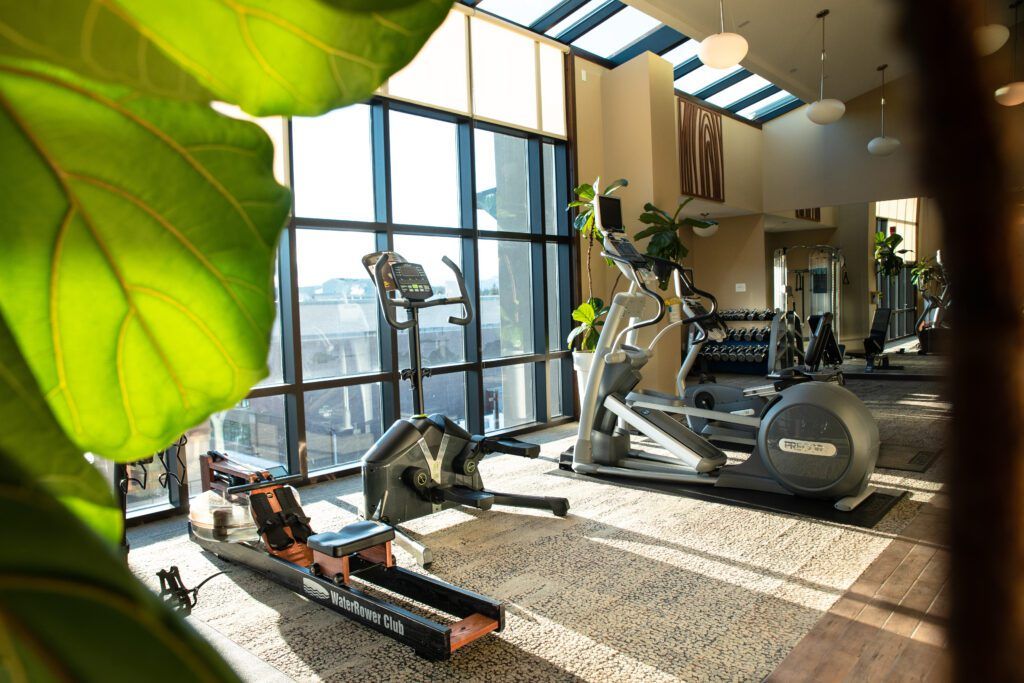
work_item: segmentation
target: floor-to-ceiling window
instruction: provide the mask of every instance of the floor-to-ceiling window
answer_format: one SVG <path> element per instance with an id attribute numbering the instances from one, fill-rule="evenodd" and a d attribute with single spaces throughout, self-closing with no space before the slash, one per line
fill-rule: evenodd
<path id="1" fill-rule="evenodd" d="M 918 198 L 883 201 L 875 203 L 876 231 L 885 234 L 899 234 L 903 239 L 898 250 L 905 250 L 901 255 L 905 263 L 899 274 L 884 276 L 880 273 L 876 273 L 876 286 L 880 297 L 881 305 L 893 309 L 887 334 L 888 340 L 898 340 L 915 334 L 917 292 L 912 283 L 911 272 L 917 260 Z"/>
<path id="2" fill-rule="evenodd" d="M 350 469 L 395 419 L 412 414 L 412 391 L 400 375 L 410 364 L 408 332 L 394 332 L 383 319 L 362 256 L 375 251 L 393 250 L 424 267 L 438 296 L 459 291 L 452 273 L 441 261 L 446 256 L 463 268 L 475 315 L 471 324 L 462 328 L 447 321 L 461 306 L 426 309 L 420 318 L 422 360 L 432 373 L 424 382 L 425 410 L 445 414 L 475 433 L 517 430 L 551 422 L 572 413 L 572 370 L 564 340 L 569 327 L 571 237 L 567 211 L 568 176 L 560 52 L 519 33 L 504 36 L 502 28 L 455 11 L 412 64 L 389 81 L 380 97 L 314 118 L 262 123 L 284 150 L 283 179 L 294 191 L 293 216 L 282 239 L 277 276 L 278 315 L 271 341 L 270 374 L 240 404 L 189 431 L 185 449 L 191 494 L 199 492 L 198 456 L 210 449 L 223 450 L 259 465 L 312 475 Z M 483 33 L 534 58 L 536 66 L 508 75 L 519 96 L 533 88 L 530 107 L 517 106 L 502 120 L 499 87 L 467 87 L 483 81 L 482 69 L 509 69 L 479 49 L 472 60 L 462 41 Z M 434 88 L 424 84 L 444 70 L 451 76 Z"/>

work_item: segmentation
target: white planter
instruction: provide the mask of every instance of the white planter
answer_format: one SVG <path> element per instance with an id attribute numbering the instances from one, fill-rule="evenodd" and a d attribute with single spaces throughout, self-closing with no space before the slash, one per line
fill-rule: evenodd
<path id="1" fill-rule="evenodd" d="M 594 357 L 594 352 L 589 352 L 573 351 L 573 366 L 575 371 L 579 395 L 582 400 L 585 393 L 586 387 Z"/>

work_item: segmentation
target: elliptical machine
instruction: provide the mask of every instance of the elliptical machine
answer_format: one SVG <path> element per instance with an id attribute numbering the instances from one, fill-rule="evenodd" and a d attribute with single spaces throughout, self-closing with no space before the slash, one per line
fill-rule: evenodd
<path id="1" fill-rule="evenodd" d="M 419 311 L 431 307 L 454 304 L 463 306 L 463 316 L 449 316 L 449 323 L 465 326 L 474 318 L 462 271 L 446 256 L 442 260 L 452 271 L 460 291 L 459 297 L 434 297 L 433 289 L 422 266 L 408 261 L 395 252 L 376 252 L 363 257 L 363 263 L 374 283 L 383 315 L 389 325 L 396 330 L 409 330 L 409 352 L 412 368 L 401 371 L 402 378 L 410 381 L 413 392 L 413 417 L 396 421 L 362 458 L 363 514 L 365 519 L 378 521 L 396 527 L 395 541 L 414 556 L 419 565 L 427 566 L 433 561 L 430 549 L 412 539 L 397 525 L 448 508 L 463 506 L 486 510 L 497 504 L 549 510 L 557 516 L 565 517 L 570 503 L 564 498 L 502 493 L 486 490 L 478 468 L 479 461 L 489 453 L 504 453 L 533 459 L 540 454 L 539 446 L 508 438 L 472 435 L 444 415 L 423 415 L 423 379 L 430 376 L 430 368 L 423 368 L 420 344 Z M 399 320 L 398 309 L 406 311 L 406 320 Z"/>
<path id="2" fill-rule="evenodd" d="M 580 427 L 572 454 L 563 454 L 562 464 L 581 474 L 605 475 L 683 484 L 703 484 L 828 499 L 841 511 L 853 510 L 875 491 L 868 483 L 880 450 L 878 428 L 867 408 L 849 391 L 833 383 L 802 382 L 777 395 L 761 416 L 754 453 L 740 465 L 728 465 L 724 451 L 656 407 L 668 401 L 654 393 L 634 390 L 651 355 L 651 348 L 640 348 L 622 342 L 631 331 L 659 324 L 666 314 L 666 300 L 656 292 L 659 274 L 674 269 L 681 274 L 688 311 L 684 324 L 704 322 L 712 318 L 718 306 L 714 296 L 694 287 L 677 264 L 641 255 L 625 235 L 621 223 L 601 225 L 601 204 L 607 199 L 599 196 L 595 211 L 596 224 L 605 232 L 603 255 L 612 260 L 631 284 L 628 292 L 616 293 L 600 336 L 581 405 Z M 631 449 L 631 428 L 666 450 L 666 454 L 644 452 Z M 644 319 L 646 303 L 656 304 L 656 314 Z M 701 299 L 711 302 L 710 310 L 704 308 Z"/>

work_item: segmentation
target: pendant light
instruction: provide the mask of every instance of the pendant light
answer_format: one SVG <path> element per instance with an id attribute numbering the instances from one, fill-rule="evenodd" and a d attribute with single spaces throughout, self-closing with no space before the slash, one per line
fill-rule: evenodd
<path id="1" fill-rule="evenodd" d="M 709 36 L 700 43 L 698 54 L 700 61 L 706 66 L 717 69 L 733 68 L 739 64 L 748 52 L 748 44 L 745 38 L 738 34 L 725 31 L 724 12 L 724 0 L 719 0 L 720 8 L 720 22 L 721 32 Z"/>
<path id="2" fill-rule="evenodd" d="M 1014 30 L 1010 74 L 1010 82 L 995 91 L 994 96 L 999 104 L 1009 107 L 1016 106 L 1024 103 L 1024 82 L 1015 80 L 1016 72 L 1018 33 L 1018 9 L 1023 0 L 1016 0 L 1011 6 L 1014 10 Z"/>
<path id="3" fill-rule="evenodd" d="M 821 20 L 822 28 L 822 43 L 819 100 L 811 104 L 806 111 L 807 117 L 813 122 L 820 125 L 827 125 L 838 121 L 845 112 L 845 104 L 837 99 L 824 99 L 825 63 L 826 59 L 825 40 L 825 18 L 831 12 L 826 8 L 815 16 Z"/>
<path id="4" fill-rule="evenodd" d="M 886 103 L 884 90 L 885 82 L 885 71 L 889 65 L 883 64 L 876 69 L 882 74 L 881 97 L 881 135 L 872 139 L 867 146 L 869 153 L 876 156 L 888 156 L 895 152 L 900 146 L 900 142 L 897 138 L 885 136 L 885 107 Z"/>
<path id="5" fill-rule="evenodd" d="M 987 23 L 975 29 L 973 36 L 976 51 L 979 56 L 987 56 L 996 52 L 1006 43 L 1010 36 L 1010 29 L 1003 25 L 994 23 L 990 24 Z M 988 2 L 985 0 L 984 5 L 985 20 L 987 21 L 987 8 Z"/>

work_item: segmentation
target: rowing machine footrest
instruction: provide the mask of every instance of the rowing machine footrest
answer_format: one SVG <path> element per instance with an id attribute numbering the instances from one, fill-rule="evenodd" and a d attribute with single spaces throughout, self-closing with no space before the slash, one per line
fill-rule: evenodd
<path id="1" fill-rule="evenodd" d="M 524 442 L 514 438 L 508 437 L 506 438 L 485 438 L 480 441 L 481 447 L 486 453 L 494 452 L 508 454 L 533 459 L 538 457 L 540 453 L 540 445 Z"/>
<path id="2" fill-rule="evenodd" d="M 392 527 L 368 520 L 364 520 L 347 525 L 337 532 L 325 532 L 312 535 L 308 537 L 307 542 L 308 547 L 315 552 L 336 558 L 341 557 L 383 544 L 394 539 L 396 533 Z"/>
<path id="3" fill-rule="evenodd" d="M 462 486 L 452 486 L 441 489 L 445 500 L 454 503 L 483 510 L 489 510 L 492 506 L 494 497 L 492 493 L 477 490 Z"/>

